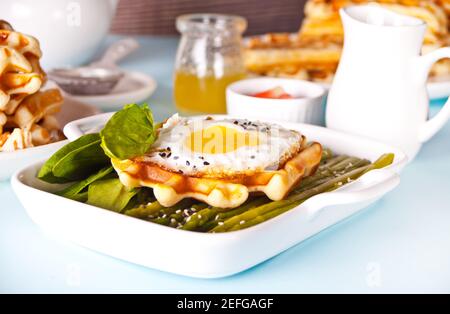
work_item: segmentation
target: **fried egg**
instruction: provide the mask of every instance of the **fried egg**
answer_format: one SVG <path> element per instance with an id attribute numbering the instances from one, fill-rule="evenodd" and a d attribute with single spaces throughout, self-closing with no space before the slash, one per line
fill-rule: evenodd
<path id="1" fill-rule="evenodd" d="M 185 118 L 174 115 L 165 122 L 159 132 L 158 137 L 148 153 L 135 159 L 134 161 L 155 164 L 166 170 L 189 176 L 199 177 L 224 178 L 242 175 L 250 175 L 258 172 L 281 169 L 284 163 L 297 154 L 302 148 L 304 138 L 299 132 L 286 129 L 278 125 L 261 122 L 237 119 Z"/>

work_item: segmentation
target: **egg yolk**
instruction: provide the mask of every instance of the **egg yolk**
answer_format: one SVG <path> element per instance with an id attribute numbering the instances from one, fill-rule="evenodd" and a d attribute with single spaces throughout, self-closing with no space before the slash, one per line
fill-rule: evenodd
<path id="1" fill-rule="evenodd" d="M 232 152 L 242 147 L 258 146 L 259 142 L 258 136 L 256 132 L 242 132 L 234 128 L 229 128 L 225 126 L 220 126 L 213 126 L 193 132 L 186 138 L 185 145 L 193 152 L 204 154 L 222 154 Z"/>

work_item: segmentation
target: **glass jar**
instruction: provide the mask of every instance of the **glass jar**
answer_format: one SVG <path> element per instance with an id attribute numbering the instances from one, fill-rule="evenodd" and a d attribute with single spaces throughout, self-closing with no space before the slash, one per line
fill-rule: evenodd
<path id="1" fill-rule="evenodd" d="M 247 23 L 244 18 L 237 16 L 213 14 L 191 14 L 178 17 L 175 26 L 182 35 L 176 58 L 174 80 L 174 98 L 178 111 L 185 115 L 209 113 L 214 114 L 226 113 L 225 90 L 229 84 L 245 77 L 245 72 L 242 55 L 242 33 L 246 30 Z"/>

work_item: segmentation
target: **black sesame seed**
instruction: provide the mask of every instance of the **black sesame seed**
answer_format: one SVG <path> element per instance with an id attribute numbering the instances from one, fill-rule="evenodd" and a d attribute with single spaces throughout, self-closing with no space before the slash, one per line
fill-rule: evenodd
<path id="1" fill-rule="evenodd" d="M 210 163 L 206 161 L 204 161 L 203 164 L 205 165 L 209 165 Z"/>
<path id="2" fill-rule="evenodd" d="M 170 158 L 172 153 L 170 153 L 172 152 L 168 153 L 167 158 Z"/>
<path id="3" fill-rule="evenodd" d="M 181 174 L 185 173 L 181 170 L 177 171 Z"/>
<path id="4" fill-rule="evenodd" d="M 190 163 L 187 159 L 186 161 L 186 165 L 189 166 L 190 164 Z"/>
<path id="5" fill-rule="evenodd" d="M 166 150 L 171 151 L 171 148 L 169 147 L 166 148 L 168 149 Z"/>
<path id="6" fill-rule="evenodd" d="M 254 159 L 255 159 L 255 156 L 253 155 L 249 158 Z"/>
<path id="7" fill-rule="evenodd" d="M 236 119 L 233 123 L 236 125 L 239 123 Z"/>
<path id="8" fill-rule="evenodd" d="M 199 159 L 203 160 L 205 158 L 203 156 L 199 156 Z"/>
<path id="9" fill-rule="evenodd" d="M 174 156 L 173 159 L 176 160 L 180 158 L 178 156 Z"/>
<path id="10" fill-rule="evenodd" d="M 166 153 L 162 152 L 159 154 L 161 157 L 166 157 Z"/>

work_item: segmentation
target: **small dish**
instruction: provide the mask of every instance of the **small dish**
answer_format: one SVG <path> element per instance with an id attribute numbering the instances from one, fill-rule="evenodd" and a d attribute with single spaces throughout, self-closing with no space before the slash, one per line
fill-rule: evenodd
<path id="1" fill-rule="evenodd" d="M 37 160 L 50 156 L 60 148 L 66 144 L 67 140 L 44 145 L 11 152 L 0 152 L 0 181 L 6 180 L 18 169 Z M 82 103 L 66 96 L 62 108 L 61 112 L 56 115 L 57 119 L 61 126 L 65 126 L 68 122 L 82 118 L 98 114 L 99 110 L 93 106 Z"/>
<path id="2" fill-rule="evenodd" d="M 37 179 L 35 175 L 45 160 L 36 162 L 17 172 L 11 180 L 14 191 L 34 222 L 55 235 L 72 241 L 90 249 L 143 266 L 192 277 L 213 278 L 228 276 L 250 268 L 274 256 L 336 223 L 358 212 L 396 187 L 400 180 L 398 174 L 407 162 L 406 156 L 399 150 L 388 145 L 371 140 L 307 124 L 285 123 L 285 127 L 300 131 L 312 140 L 318 141 L 338 154 L 346 154 L 374 161 L 381 154 L 391 152 L 395 154 L 395 159 L 392 165 L 382 169 L 370 171 L 358 179 L 333 192 L 323 193 L 312 197 L 297 207 L 268 221 L 247 229 L 225 233 L 203 233 L 180 230 L 148 222 L 68 199 L 51 193 L 58 185 L 50 185 Z M 107 119 L 108 113 L 81 120 L 74 124 L 80 131 L 101 126 Z M 149 244 L 149 239 L 164 239 L 164 241 L 153 241 Z M 219 118 L 225 116 L 213 116 Z"/>
<path id="3" fill-rule="evenodd" d="M 322 125 L 324 120 L 323 101 L 326 90 L 318 84 L 302 80 L 265 77 L 258 77 L 235 82 L 227 87 L 226 93 L 227 111 L 230 115 L 242 118 L 264 119 L 277 120 L 285 122 L 295 122 Z M 278 87 L 278 86 L 283 88 L 287 93 L 293 97 L 289 99 L 274 99 L 253 97 L 252 95 Z"/>
<path id="4" fill-rule="evenodd" d="M 129 71 L 125 71 L 124 76 L 117 84 L 110 93 L 103 95 L 75 95 L 64 93 L 66 95 L 81 102 L 95 106 L 106 111 L 116 110 L 122 108 L 124 104 L 133 103 L 139 103 L 149 98 L 155 90 L 157 86 L 156 82 L 152 77 L 140 72 Z"/>

